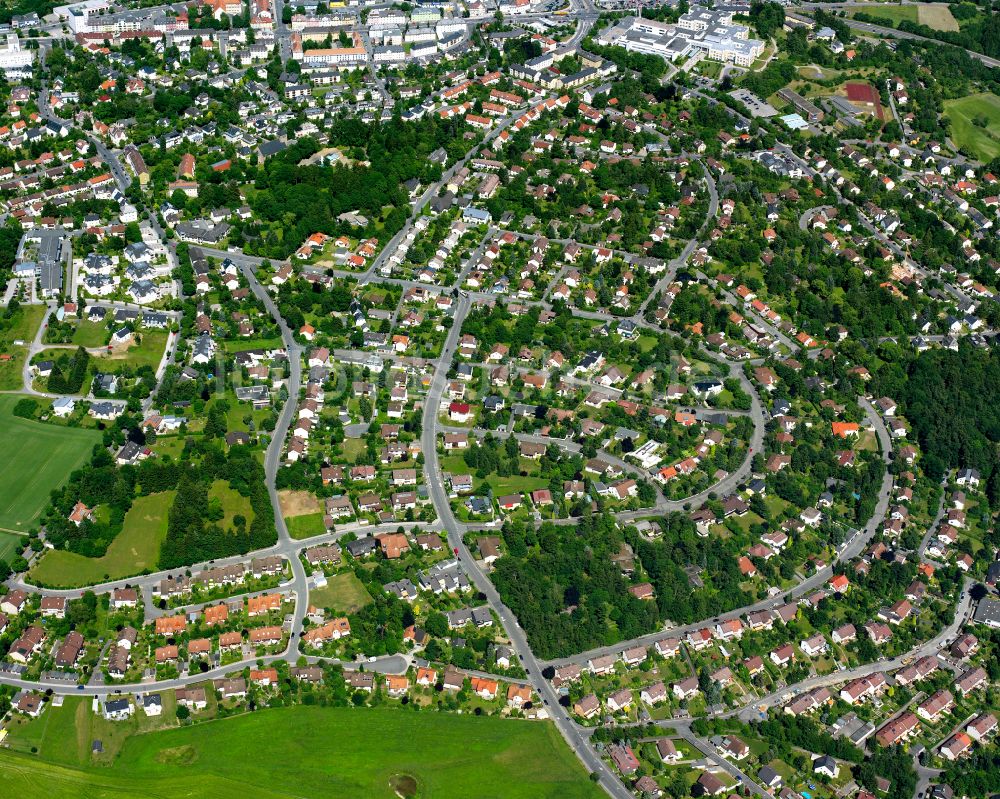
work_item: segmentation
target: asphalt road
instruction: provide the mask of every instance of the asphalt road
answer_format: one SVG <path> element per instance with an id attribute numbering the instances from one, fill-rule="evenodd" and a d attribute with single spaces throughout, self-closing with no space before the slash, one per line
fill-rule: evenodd
<path id="1" fill-rule="evenodd" d="M 471 313 L 475 302 L 491 295 L 463 293 L 455 304 L 453 324 L 439 358 L 424 407 L 422 441 L 429 492 L 440 520 L 425 529 L 445 529 L 450 544 L 472 581 L 497 616 L 528 674 L 528 680 L 559 730 L 588 770 L 599 775 L 601 785 L 610 795 L 624 799 L 632 794 L 589 745 L 589 732 L 576 724 L 559 702 L 551 683 L 542 677 L 542 666 L 572 662 L 583 663 L 592 656 L 617 652 L 636 644 L 651 644 L 662 632 L 582 653 L 546 664 L 535 657 L 524 632 L 464 542 L 464 533 L 473 528 L 456 520 L 442 481 L 436 436 L 444 429 L 437 417 L 464 318 Z M 303 542 L 293 540 L 282 517 L 275 484 L 287 435 L 296 413 L 302 381 L 301 350 L 268 293 L 254 274 L 262 259 L 237 253 L 198 247 L 207 255 L 231 259 L 239 266 L 252 289 L 281 328 L 281 336 L 289 355 L 288 395 L 265 455 L 265 476 L 274 511 L 278 542 L 254 555 L 280 554 L 290 561 L 292 577 L 280 587 L 295 595 L 291 642 L 285 652 L 263 658 L 264 663 L 299 658 L 299 635 L 308 603 L 308 578 L 297 554 L 305 547 L 334 540 L 354 528 L 345 525 L 336 532 Z M 710 489 L 681 501 L 669 502 L 661 497 L 654 509 L 617 515 L 621 522 L 700 504 L 712 492 L 725 496 L 748 478 L 753 454 L 763 451 L 765 414 L 759 397 L 739 363 L 727 363 L 727 368 L 753 399 L 749 414 L 755 424 L 746 459 L 738 470 Z M 171 680 L 116 687 L 92 685 L 82 691 L 74 684 L 57 681 L 25 682 L 0 674 L 0 683 L 27 688 L 51 688 L 55 693 L 94 695 L 170 689 L 226 674 L 259 660 L 250 657 L 244 662 Z M 489 132 L 480 146 L 472 149 L 414 202 L 408 223 L 377 256 L 364 274 L 350 276 L 407 286 L 425 285 L 416 281 L 377 278 L 377 272 L 430 199 L 437 194 L 449 178 L 517 119 L 511 114 Z M 902 657 L 812 679 L 841 682 L 865 671 L 895 668 L 906 658 L 932 652 L 954 635 L 969 614 L 971 603 L 966 591 L 954 621 L 937 637 Z M 843 545 L 834 563 L 857 556 L 879 529 L 889 505 L 893 483 L 887 471 L 876 507 L 868 523 Z M 710 759 L 756 793 L 763 794 L 762 788 L 693 734 L 683 722 L 667 722 Z M 96 139 L 89 138 L 96 151 L 108 165 L 120 189 L 125 190 L 133 181 L 115 152 Z M 599 16 L 592 0 L 576 0 L 570 17 L 578 20 L 573 42 L 580 42 Z M 128 585 L 141 587 L 150 619 L 160 612 L 151 605 L 150 588 L 166 573 L 111 582 L 94 588 L 102 590 Z M 869 403 L 860 401 L 878 435 L 884 459 L 888 462 L 891 444 L 886 428 Z M 789 594 L 799 598 L 824 584 L 832 573 L 832 565 L 800 582 Z M 372 671 L 404 672 L 408 659 L 396 655 L 365 664 Z M 690 240 L 656 287 L 665 287 L 697 246 L 697 239 Z M 283 59 L 289 56 L 288 28 L 280 23 L 283 0 L 276 0 L 277 28 Z M 729 619 L 781 603 L 782 599 L 770 598 L 718 617 Z M 706 227 L 718 211 L 718 197 L 711 174 L 705 171 L 710 203 Z M 923 38 L 848 20 L 853 27 L 906 38 Z M 670 630 L 670 635 L 680 635 L 710 623 L 706 620 Z M 44 117 L 57 120 L 49 111 L 44 87 L 39 98 Z M 634 318 L 637 324 L 654 329 L 640 318 L 649 301 L 647 297 Z M 616 318 L 595 312 L 580 312 L 581 316 L 610 321 Z M 247 560 L 248 555 L 216 561 L 214 565 Z M 46 592 L 78 597 L 82 590 Z M 816 686 L 807 681 L 791 688 L 800 691 Z M 775 148 L 800 161 L 786 146 Z M 996 67 L 1000 62 L 970 54 Z M 523 21 L 547 15 L 524 15 Z M 764 701 L 778 701 L 778 692 Z M 164 234 L 152 220 L 160 238 Z M 173 356 L 169 352 L 160 368 Z M 367 528 L 371 534 L 382 528 Z"/>
<path id="2" fill-rule="evenodd" d="M 293 543 L 283 516 L 276 486 L 276 477 L 289 428 L 297 413 L 301 384 L 302 362 L 302 351 L 272 298 L 257 278 L 254 268 L 246 262 L 240 262 L 239 267 L 254 294 L 262 303 L 267 311 L 278 325 L 289 363 L 289 375 L 286 386 L 288 397 L 281 411 L 265 455 L 265 480 L 271 501 L 279 544 L 288 547 Z M 292 589 L 296 596 L 290 643 L 285 656 L 292 662 L 298 657 L 303 621 L 307 612 L 309 591 L 307 575 L 301 560 L 295 553 L 289 559 L 293 576 Z"/>
<path id="3" fill-rule="evenodd" d="M 877 661 L 842 671 L 835 671 L 826 675 L 810 677 L 798 683 L 782 688 L 755 701 L 752 705 L 728 715 L 738 715 L 746 721 L 758 716 L 758 706 L 765 706 L 769 708 L 782 703 L 787 695 L 795 696 L 819 687 L 838 685 L 865 676 L 878 672 L 888 672 L 898 669 L 911 662 L 929 655 L 933 655 L 952 642 L 965 622 L 972 616 L 972 605 L 968 581 L 963 586 L 963 596 L 956 607 L 954 618 L 938 635 L 907 652 L 894 658 Z"/>
<path id="4" fill-rule="evenodd" d="M 857 557 L 880 528 L 887 512 L 892 495 L 893 483 L 892 475 L 887 470 L 884 475 L 875 509 L 863 530 L 856 532 L 843 545 L 832 563 L 800 582 L 793 588 L 777 597 L 771 597 L 722 614 L 711 620 L 703 620 L 690 624 L 668 628 L 633 639 L 608 646 L 599 647 L 567 657 L 548 661 L 546 665 L 558 666 L 574 663 L 584 666 L 591 658 L 617 653 L 635 646 L 650 646 L 665 635 L 681 637 L 690 632 L 725 621 L 784 604 L 786 598 L 797 599 L 822 587 L 830 578 L 837 563 Z M 891 440 L 884 424 L 869 402 L 862 398 L 859 402 L 869 421 L 874 425 L 882 450 L 883 460 L 888 464 L 891 451 Z"/>
<path id="5" fill-rule="evenodd" d="M 454 516 L 442 477 L 437 449 L 437 436 L 439 409 L 448 380 L 447 375 L 461 333 L 462 323 L 470 311 L 472 302 L 468 295 L 462 295 L 456 304 L 452 326 L 447 337 L 424 404 L 421 439 L 425 472 L 430 495 L 439 517 L 443 521 L 449 543 L 475 587 L 484 597 L 497 616 L 520 659 L 535 692 L 542 700 L 546 710 L 569 745 L 590 772 L 600 774 L 600 783 L 611 796 L 625 799 L 632 795 L 597 755 L 562 705 L 550 682 L 542 677 L 542 669 L 513 613 L 508 608 L 465 544 L 462 526 Z"/>

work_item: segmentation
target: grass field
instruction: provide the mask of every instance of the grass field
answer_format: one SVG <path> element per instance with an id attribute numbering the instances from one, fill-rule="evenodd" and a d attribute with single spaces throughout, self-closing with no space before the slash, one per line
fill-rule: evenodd
<path id="1" fill-rule="evenodd" d="M 224 515 L 220 525 L 224 530 L 233 527 L 233 518 L 239 514 L 245 518 L 248 528 L 255 516 L 249 498 L 243 496 L 230 486 L 225 480 L 215 480 L 209 490 L 209 500 L 218 500 L 221 505 Z"/>
<path id="2" fill-rule="evenodd" d="M 0 355 L 9 355 L 11 359 L 0 362 L 0 391 L 19 391 L 23 385 L 22 373 L 24 362 L 27 356 L 27 346 L 15 345 L 15 341 L 31 342 L 34 338 L 45 312 L 45 306 L 37 305 L 22 305 L 12 317 L 0 323 Z"/>
<path id="3" fill-rule="evenodd" d="M 120 354 L 116 353 L 106 359 L 114 364 L 110 369 L 116 369 L 119 363 L 137 368 L 146 364 L 156 370 L 164 353 L 169 333 L 165 330 L 141 330 L 141 343 L 130 347 Z"/>
<path id="4" fill-rule="evenodd" d="M 222 344 L 227 353 L 236 353 L 256 349 L 275 349 L 283 347 L 283 343 L 280 336 L 271 338 L 259 338 L 241 339 L 237 341 L 227 341 Z"/>
<path id="5" fill-rule="evenodd" d="M 13 416 L 13 409 L 20 397 L 16 395 L 0 396 L 0 428 L 4 432 L 5 456 L 0 464 L 0 531 L 27 531 L 35 524 L 46 505 L 51 491 L 61 485 L 71 472 L 88 461 L 93 445 L 102 440 L 98 431 L 54 426 Z"/>
<path id="6" fill-rule="evenodd" d="M 11 558 L 20 554 L 27 542 L 27 540 L 24 536 L 7 533 L 0 533 L 0 560 L 4 560 L 9 563 Z"/>
<path id="7" fill-rule="evenodd" d="M 166 535 L 168 514 L 175 492 L 169 491 L 135 499 L 125 518 L 122 530 L 102 558 L 91 558 L 63 550 L 48 551 L 29 573 L 29 580 L 52 587 L 71 588 L 140 574 L 145 569 L 155 569 L 161 545 Z"/>
<path id="8" fill-rule="evenodd" d="M 874 6 L 866 7 L 850 13 L 852 17 L 859 13 L 863 13 L 870 16 L 889 20 L 895 24 L 904 21 L 918 23 L 918 10 L 916 6 L 902 6 L 885 4 L 877 7 Z"/>
<path id="9" fill-rule="evenodd" d="M 166 346 L 168 332 L 164 330 L 146 330 L 141 332 L 141 343 L 123 348 L 117 348 L 111 353 L 91 354 L 91 361 L 88 373 L 88 379 L 98 372 L 121 372 L 126 368 L 137 369 L 142 366 L 148 366 L 155 370 L 159 364 Z M 64 355 L 72 354 L 72 350 L 64 348 L 45 348 L 33 358 L 33 362 L 44 360 L 54 360 Z M 104 346 L 101 342 L 96 346 Z"/>
<path id="10" fill-rule="evenodd" d="M 358 455 L 362 453 L 366 450 L 366 444 L 363 438 L 346 438 L 342 444 L 344 460 L 350 463 L 354 463 Z"/>
<path id="11" fill-rule="evenodd" d="M 944 112 L 951 123 L 951 137 L 956 145 L 968 151 L 981 161 L 988 162 L 1000 154 L 1000 96 L 990 93 L 984 92 L 957 99 L 945 101 Z M 983 118 L 988 123 L 985 128 L 975 125 L 973 119 Z"/>
<path id="12" fill-rule="evenodd" d="M 298 540 L 322 534 L 326 532 L 324 521 L 323 507 L 317 497 L 309 491 L 282 490 L 278 492 L 281 512 L 291 537 Z"/>
<path id="13" fill-rule="evenodd" d="M 407 712 L 398 710 L 303 707 L 270 709 L 223 720 L 128 737 L 117 760 L 105 768 L 90 763 L 90 737 L 105 733 L 88 724 L 71 698 L 63 708 L 47 710 L 40 719 L 22 728 L 25 734 L 35 725 L 48 725 L 36 738 L 39 756 L 0 750 L 0 792 L 23 799 L 81 799 L 203 797 L 218 799 L 290 799 L 294 797 L 365 797 L 369 799 L 396 799 L 395 787 L 408 786 L 402 795 L 426 799 L 501 799 L 595 799 L 602 796 L 551 724 L 482 717 Z"/>
<path id="14" fill-rule="evenodd" d="M 95 347 L 100 347 L 106 345 L 110 338 L 110 333 L 105 325 L 84 319 L 76 321 L 72 343 L 76 345 L 88 348 Z"/>
<path id="15" fill-rule="evenodd" d="M 352 613 L 371 603 L 372 599 L 364 586 L 353 572 L 344 572 L 330 577 L 325 587 L 311 590 L 309 594 L 309 601 L 318 607 L 344 613 Z"/>
<path id="16" fill-rule="evenodd" d="M 495 496 L 501 496 L 514 493 L 525 493 L 547 487 L 549 481 L 543 477 L 514 475 L 507 477 L 500 477 L 493 474 L 484 481 L 492 487 Z"/>
<path id="17" fill-rule="evenodd" d="M 291 517 L 285 519 L 289 534 L 294 539 L 299 540 L 324 534 L 326 530 L 323 513 L 314 513 Z"/>
<path id="18" fill-rule="evenodd" d="M 226 416 L 228 429 L 232 431 L 239 431 L 250 432 L 250 426 L 246 420 L 247 416 L 253 420 L 255 430 L 260 430 L 265 419 L 272 415 L 271 408 L 254 409 L 251 404 L 238 401 L 231 390 L 224 395 L 224 399 L 228 402 L 229 406 Z"/>

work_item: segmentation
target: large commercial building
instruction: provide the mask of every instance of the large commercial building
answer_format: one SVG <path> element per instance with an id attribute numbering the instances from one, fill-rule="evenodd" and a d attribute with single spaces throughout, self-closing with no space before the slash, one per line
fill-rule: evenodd
<path id="1" fill-rule="evenodd" d="M 778 91 L 778 97 L 791 104 L 802 116 L 806 120 L 811 123 L 821 122 L 824 117 L 824 113 L 811 102 L 793 90 L 787 87 Z"/>
<path id="2" fill-rule="evenodd" d="M 7 34 L 4 47 L 0 47 L 0 70 L 7 72 L 25 72 L 30 70 L 33 59 L 33 51 L 22 49 L 17 34 Z"/>
<path id="3" fill-rule="evenodd" d="M 733 23 L 733 11 L 722 9 L 716 10 L 700 9 L 681 16 L 675 25 L 637 17 L 626 17 L 617 24 L 601 33 L 598 39 L 602 44 L 622 46 L 631 51 L 654 55 L 673 61 L 700 54 L 712 60 L 728 62 L 741 66 L 749 66 L 763 53 L 764 45 L 762 41 L 749 38 L 749 27 Z"/>

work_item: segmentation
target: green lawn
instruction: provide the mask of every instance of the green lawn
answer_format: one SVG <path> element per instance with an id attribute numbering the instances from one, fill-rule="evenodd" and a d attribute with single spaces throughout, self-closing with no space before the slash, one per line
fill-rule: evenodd
<path id="1" fill-rule="evenodd" d="M 113 362 L 120 361 L 134 368 L 147 365 L 156 370 L 163 356 L 169 333 L 165 330 L 142 330 L 139 334 L 141 338 L 141 345 L 130 347 L 125 356 L 120 359 L 114 356 L 109 359 Z"/>
<path id="2" fill-rule="evenodd" d="M 778 517 L 790 504 L 776 495 L 767 494 L 764 499 L 764 503 L 771 517 Z"/>
<path id="3" fill-rule="evenodd" d="M 962 98 L 944 101 L 944 113 L 951 122 L 951 137 L 957 146 L 966 150 L 984 163 L 1000 155 L 1000 96 L 985 91 Z M 973 123 L 975 119 L 987 123 L 985 128 Z"/>
<path id="4" fill-rule="evenodd" d="M 640 352 L 646 353 L 652 350 L 657 345 L 657 337 L 650 335 L 643 335 L 638 338 L 637 342 Z"/>
<path id="5" fill-rule="evenodd" d="M 60 486 L 70 473 L 88 461 L 93 445 L 102 440 L 98 431 L 55 426 L 13 416 L 13 408 L 21 397 L 16 395 L 0 396 L 0 429 L 4 432 L 5 456 L 0 464 L 0 530 L 27 531 L 37 522 L 49 499 L 50 492 Z"/>
<path id="6" fill-rule="evenodd" d="M 34 339 L 46 309 L 44 305 L 21 305 L 17 313 L 8 321 L 3 324 L 3 330 L 0 334 L 0 341 L 17 340 L 28 342 Z"/>
<path id="7" fill-rule="evenodd" d="M 459 454 L 441 455 L 439 462 L 442 471 L 454 474 L 471 474 L 473 471 L 465 461 L 463 455 Z"/>
<path id="8" fill-rule="evenodd" d="M 18 391 L 23 389 L 23 368 L 28 349 L 20 347 L 6 347 L 2 354 L 12 355 L 10 360 L 0 361 L 0 391 Z"/>
<path id="9" fill-rule="evenodd" d="M 101 323 L 90 322 L 89 320 L 84 319 L 76 321 L 72 344 L 89 348 L 105 346 L 110 339 L 110 333 L 105 325 Z"/>
<path id="10" fill-rule="evenodd" d="M 495 497 L 516 493 L 525 493 L 547 487 L 549 482 L 546 478 L 539 477 L 514 475 L 507 477 L 500 477 L 493 474 L 484 481 L 492 486 Z"/>
<path id="11" fill-rule="evenodd" d="M 0 750 L 0 789 L 4 795 L 33 799 L 88 799 L 134 797 L 152 799 L 185 796 L 219 799 L 290 799 L 294 797 L 365 797 L 369 799 L 396 799 L 395 786 L 407 781 L 412 787 L 407 796 L 441 799 L 549 799 L 595 799 L 602 796 L 550 723 L 379 709 L 301 707 L 269 709 L 232 718 L 130 737 L 116 760 L 107 767 L 95 767 L 88 757 L 91 729 L 72 707 L 60 708 L 40 740 L 39 756 Z"/>
<path id="12" fill-rule="evenodd" d="M 283 343 L 280 336 L 269 338 L 255 338 L 225 341 L 223 344 L 224 349 L 230 353 L 236 353 L 256 349 L 275 349 L 283 347 Z"/>
<path id="13" fill-rule="evenodd" d="M 79 554 L 63 550 L 48 551 L 29 573 L 29 579 L 33 582 L 51 587 L 71 588 L 137 575 L 145 569 L 155 570 L 161 545 L 166 535 L 168 513 L 175 491 L 168 491 L 136 499 L 125 518 L 122 531 L 109 546 L 105 556 L 98 558 L 89 558 Z"/>
<path id="14" fill-rule="evenodd" d="M 297 540 L 308 538 L 324 534 L 326 530 L 324 522 L 324 514 L 321 512 L 288 517 L 285 520 L 290 536 Z"/>
<path id="15" fill-rule="evenodd" d="M 353 613 L 371 603 L 372 599 L 365 587 L 353 572 L 345 572 L 329 577 L 326 587 L 310 590 L 309 601 L 318 607 L 345 613 Z"/>
<path id="16" fill-rule="evenodd" d="M 228 430 L 250 432 L 250 426 L 246 419 L 252 419 L 254 426 L 254 430 L 262 430 L 264 420 L 272 416 L 273 412 L 271 408 L 254 409 L 251 403 L 238 401 L 234 392 L 230 390 L 222 396 L 216 395 L 209 405 L 214 405 L 218 400 L 223 399 L 228 403 L 228 410 L 226 416 Z"/>
<path id="17" fill-rule="evenodd" d="M 343 456 L 344 461 L 354 464 L 359 455 L 365 452 L 367 447 L 365 439 L 359 438 L 345 438 L 342 444 Z"/>

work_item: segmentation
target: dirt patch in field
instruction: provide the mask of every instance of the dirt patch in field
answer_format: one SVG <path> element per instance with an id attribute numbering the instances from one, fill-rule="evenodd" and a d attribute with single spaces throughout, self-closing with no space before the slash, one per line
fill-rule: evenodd
<path id="1" fill-rule="evenodd" d="M 918 22 L 933 29 L 943 31 L 959 31 L 959 25 L 947 4 L 929 4 L 921 3 L 918 7 Z"/>
<path id="2" fill-rule="evenodd" d="M 194 746 L 188 745 L 184 745 L 161 750 L 156 756 L 156 761 L 162 764 L 175 766 L 192 765 L 198 758 L 198 753 Z"/>
<path id="3" fill-rule="evenodd" d="M 279 499 L 282 515 L 287 518 L 322 512 L 322 507 L 319 501 L 312 493 L 305 491 L 284 490 L 278 492 Z"/>
<path id="4" fill-rule="evenodd" d="M 417 781 L 413 776 L 405 774 L 398 774 L 392 776 L 389 781 L 391 789 L 402 799 L 409 799 L 416 796 L 418 787 Z"/>

